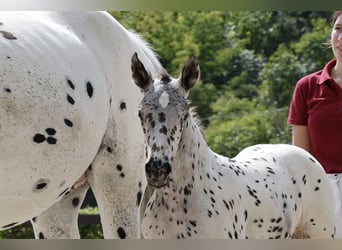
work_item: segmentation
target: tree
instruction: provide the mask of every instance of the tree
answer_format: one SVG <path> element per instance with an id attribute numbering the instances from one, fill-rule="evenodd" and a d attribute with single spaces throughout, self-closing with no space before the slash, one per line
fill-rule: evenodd
<path id="1" fill-rule="evenodd" d="M 327 62 L 333 58 L 333 54 L 328 41 L 330 37 L 331 28 L 330 27 L 327 19 L 319 18 L 311 20 L 312 26 L 316 27 L 310 32 L 303 34 L 298 42 L 290 44 L 294 52 L 297 56 L 299 60 L 306 70 L 305 74 L 306 74 L 322 69 Z"/>
<path id="2" fill-rule="evenodd" d="M 260 73 L 260 78 L 261 84 L 260 89 L 261 93 L 261 97 L 267 105 L 274 105 L 279 108 L 288 106 L 290 102 L 295 85 L 298 80 L 305 75 L 318 70 L 322 68 L 328 60 L 332 58 L 331 50 L 327 50 L 324 46 L 328 36 L 330 28 L 326 20 L 321 18 L 311 20 L 312 24 L 317 28 L 310 32 L 306 33 L 300 37 L 299 41 L 292 42 L 288 46 L 284 44 L 280 44 L 277 50 L 269 58 L 263 69 Z"/>
<path id="3" fill-rule="evenodd" d="M 260 88 L 261 98 L 265 103 L 267 105 L 273 105 L 278 108 L 283 107 L 289 105 L 295 84 L 305 73 L 305 69 L 295 54 L 289 49 L 285 45 L 281 44 L 278 49 L 269 59 L 265 66 L 261 72 L 260 76 L 261 84 Z"/>

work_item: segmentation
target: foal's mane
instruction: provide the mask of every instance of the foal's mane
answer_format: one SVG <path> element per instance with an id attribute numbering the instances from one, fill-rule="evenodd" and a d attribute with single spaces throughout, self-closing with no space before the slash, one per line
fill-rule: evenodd
<path id="1" fill-rule="evenodd" d="M 202 125 L 201 120 L 197 112 L 197 107 L 192 104 L 190 100 L 186 100 L 188 101 L 188 106 L 189 104 L 190 109 L 189 111 L 192 116 L 193 117 L 196 124 L 200 129 L 201 131 L 202 129 Z"/>

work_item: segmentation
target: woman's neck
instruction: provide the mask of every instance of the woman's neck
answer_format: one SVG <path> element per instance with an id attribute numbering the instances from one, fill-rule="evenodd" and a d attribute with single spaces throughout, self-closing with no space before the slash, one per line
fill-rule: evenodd
<path id="1" fill-rule="evenodd" d="M 333 78 L 338 85 L 342 88 L 342 62 L 339 62 L 337 59 L 335 66 L 332 68 L 330 73 L 332 78 Z"/>

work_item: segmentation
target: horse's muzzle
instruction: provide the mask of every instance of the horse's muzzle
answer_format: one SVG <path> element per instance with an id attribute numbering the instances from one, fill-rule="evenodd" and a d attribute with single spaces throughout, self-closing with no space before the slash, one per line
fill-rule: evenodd
<path id="1" fill-rule="evenodd" d="M 150 158 L 150 159 L 145 165 L 145 171 L 148 184 L 159 188 L 167 184 L 168 181 L 170 176 L 171 170 L 171 164 L 168 162 L 164 162 L 161 160 Z"/>

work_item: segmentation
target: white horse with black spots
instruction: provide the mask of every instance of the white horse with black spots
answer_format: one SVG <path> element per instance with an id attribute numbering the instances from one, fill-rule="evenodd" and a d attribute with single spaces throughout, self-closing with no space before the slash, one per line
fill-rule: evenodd
<path id="1" fill-rule="evenodd" d="M 88 187 L 92 188 L 98 204 L 105 238 L 140 238 L 139 205 L 146 182 L 141 164 L 144 160 L 143 134 L 136 113 L 141 95 L 139 91 L 131 88 L 132 80 L 129 68 L 131 56 L 135 51 L 139 51 L 143 61 L 152 73 L 162 68 L 155 54 L 140 37 L 125 29 L 110 14 L 102 12 L 0 12 L 0 226 L 0 230 L 5 230 L 31 219 L 36 238 L 79 238 L 77 219 L 78 212 Z"/>
<path id="2" fill-rule="evenodd" d="M 201 133 L 200 129 L 187 100 L 188 92 L 198 80 L 200 73 L 197 59 L 192 55 L 176 80 L 165 74 L 155 80 L 135 53 L 132 59 L 132 73 L 135 83 L 143 91 L 144 96 L 140 104 L 139 115 L 145 137 L 147 160 L 145 167 L 147 182 L 153 192 L 142 218 L 141 232 L 144 238 L 171 238 L 175 239 L 192 238 L 220 238 L 241 239 L 254 238 L 267 239 L 290 238 L 334 238 L 333 204 L 329 183 L 321 165 L 308 153 L 302 149 L 291 145 L 255 145 L 247 148 L 231 159 L 215 153 L 211 151 Z"/>

